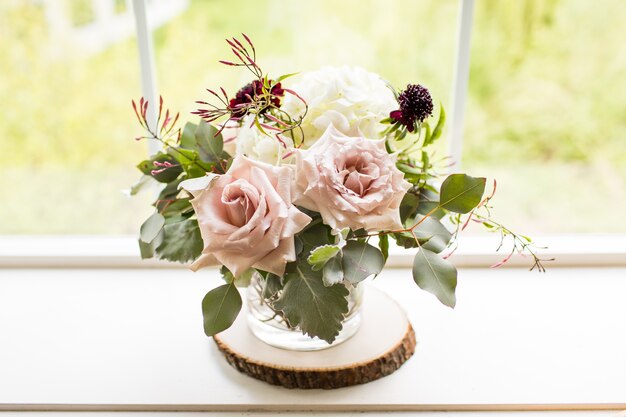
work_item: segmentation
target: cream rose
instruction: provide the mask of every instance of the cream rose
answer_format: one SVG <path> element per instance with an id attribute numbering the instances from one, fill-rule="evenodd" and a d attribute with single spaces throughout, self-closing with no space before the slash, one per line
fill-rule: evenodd
<path id="1" fill-rule="evenodd" d="M 190 266 L 194 270 L 210 265 L 223 264 L 237 277 L 251 267 L 281 275 L 284 273 L 286 263 L 296 259 L 294 240 L 294 235 L 301 230 L 310 222 L 311 218 L 297 209 L 292 203 L 291 193 L 293 170 L 290 166 L 278 167 L 237 155 L 228 171 L 223 175 L 215 175 L 183 182 L 181 186 L 191 192 L 195 198 L 191 201 L 197 217 L 204 245 L 202 255 Z"/>
<path id="2" fill-rule="evenodd" d="M 296 196 L 295 203 L 305 208 L 319 212 L 324 222 L 336 231 L 348 227 L 353 230 L 362 229 L 369 231 L 391 230 L 402 228 L 399 212 L 399 207 L 404 195 L 411 185 L 404 179 L 404 174 L 398 170 L 395 164 L 395 157 L 386 152 L 384 140 L 372 140 L 358 136 L 352 137 L 344 135 L 331 125 L 317 142 L 309 150 L 296 150 Z"/>
<path id="3" fill-rule="evenodd" d="M 301 76 L 299 81 L 290 88 L 297 92 L 306 102 L 308 106 L 308 110 L 302 124 L 305 141 L 305 147 L 312 145 L 326 130 L 332 123 L 338 131 L 351 136 L 362 135 L 370 139 L 381 139 L 383 130 L 387 127 L 379 122 L 388 117 L 391 111 L 399 107 L 392 91 L 384 80 L 378 75 L 362 68 L 344 66 L 342 67 L 325 67 L 319 70 L 305 73 Z M 300 99 L 287 93 L 282 109 L 295 118 L 305 113 L 305 106 Z"/>
<path id="4" fill-rule="evenodd" d="M 253 123 L 255 115 L 248 115 L 242 120 L 240 129 L 238 129 L 235 141 L 236 145 L 236 155 L 243 155 L 253 159 L 275 165 L 281 165 L 284 161 L 283 157 L 293 149 L 293 141 L 289 138 L 283 135 L 278 138 L 262 133 Z"/>

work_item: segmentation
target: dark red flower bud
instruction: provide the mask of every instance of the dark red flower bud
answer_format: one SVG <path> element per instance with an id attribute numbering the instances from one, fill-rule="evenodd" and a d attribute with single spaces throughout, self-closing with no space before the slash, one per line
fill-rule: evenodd
<path id="1" fill-rule="evenodd" d="M 429 91 L 424 87 L 418 84 L 409 84 L 406 89 L 399 94 L 398 101 L 401 109 L 391 111 L 390 117 L 406 127 L 409 132 L 413 132 L 416 128 L 416 123 L 423 121 L 433 113 L 433 102 Z"/>

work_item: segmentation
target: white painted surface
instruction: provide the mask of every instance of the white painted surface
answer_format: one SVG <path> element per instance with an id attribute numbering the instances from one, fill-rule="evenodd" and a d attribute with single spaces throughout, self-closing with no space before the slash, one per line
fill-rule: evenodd
<path id="1" fill-rule="evenodd" d="M 443 307 L 431 296 L 415 288 L 408 270 L 388 270 L 374 282 L 407 309 L 419 341 L 415 355 L 397 373 L 366 385 L 330 391 L 295 391 L 271 386 L 244 376 L 228 366 L 202 330 L 200 303 L 204 293 L 219 282 L 214 271 L 194 273 L 177 269 L 127 270 L 0 270 L 0 403 L 2 408 L 162 410 L 325 410 L 329 411 L 450 409 L 457 410 L 495 409 L 626 408 L 626 268 L 598 269 L 553 269 L 543 276 L 522 270 L 461 270 L 456 310 Z"/>
<path id="2" fill-rule="evenodd" d="M 454 68 L 452 87 L 452 96 L 451 117 L 449 135 L 449 154 L 454 164 L 450 169 L 453 172 L 457 172 L 461 169 L 462 147 L 463 137 L 464 115 L 468 86 L 470 67 L 471 37 L 472 32 L 474 0 L 458 0 L 459 4 L 459 14 L 457 30 L 457 47 Z"/>
<path id="3" fill-rule="evenodd" d="M 154 267 L 169 268 L 185 268 L 179 264 L 140 259 L 136 236 L 25 236 L 0 236 L 0 267 L 24 268 L 64 267 L 68 268 L 83 267 L 136 268 Z M 555 235 L 539 236 L 534 239 L 540 245 L 547 245 L 548 249 L 540 251 L 543 258 L 557 258 L 554 262 L 546 263 L 547 268 L 575 266 L 626 266 L 626 234 L 599 234 L 597 235 Z M 500 242 L 496 234 L 484 236 L 460 236 L 459 247 L 451 259 L 458 267 L 487 267 L 501 260 L 507 252 L 504 248 L 499 254 L 494 252 Z M 392 240 L 387 267 L 411 267 L 415 251 L 397 247 Z M 526 257 L 514 256 L 506 266 L 519 266 L 530 267 L 531 261 Z"/>
<path id="4" fill-rule="evenodd" d="M 147 122 L 150 129 L 154 132 L 158 132 L 157 122 L 159 109 L 158 98 L 157 80 L 154 58 L 151 27 L 148 20 L 148 14 L 145 0 L 133 0 L 133 7 L 135 19 L 136 32 L 141 74 L 142 94 L 143 98 L 148 101 L 147 116 Z M 155 140 L 148 140 L 148 150 L 150 155 L 157 153 L 160 148 L 159 143 Z"/>

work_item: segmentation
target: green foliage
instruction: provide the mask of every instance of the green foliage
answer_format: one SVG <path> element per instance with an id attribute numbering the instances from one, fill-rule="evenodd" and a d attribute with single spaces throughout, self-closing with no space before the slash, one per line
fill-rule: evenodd
<path id="1" fill-rule="evenodd" d="M 350 240 L 342 250 L 343 256 L 342 265 L 345 277 L 345 279 L 353 284 L 357 284 L 370 276 L 379 274 L 382 270 L 385 264 L 385 260 L 380 250 L 373 246 L 361 241 Z"/>
<path id="2" fill-rule="evenodd" d="M 307 258 L 307 262 L 311 265 L 313 270 L 317 271 L 322 269 L 327 262 L 332 258 L 336 256 L 342 249 L 337 245 L 329 245 L 325 245 L 319 246 L 312 250 Z"/>
<path id="3" fill-rule="evenodd" d="M 299 327 L 303 333 L 313 337 L 318 337 L 330 343 L 334 341 L 342 327 L 342 319 L 348 312 L 348 303 L 346 298 L 349 294 L 348 289 L 342 284 L 328 286 L 324 285 L 321 271 L 314 271 L 308 263 L 303 262 L 296 265 L 295 270 L 285 275 L 286 283 L 279 299 L 274 304 L 274 308 L 281 311 L 291 327 Z"/>
<path id="4" fill-rule="evenodd" d="M 431 135 L 429 126 L 427 126 L 427 130 L 424 138 L 423 147 L 427 147 L 427 146 L 431 145 L 441 137 L 445 123 L 446 119 L 446 114 L 444 109 L 443 104 L 440 104 L 440 110 L 437 123 Z"/>
<path id="5" fill-rule="evenodd" d="M 223 151 L 223 142 L 222 135 L 217 133 L 217 128 L 210 124 L 202 120 L 201 119 L 197 126 L 194 134 L 195 142 L 191 148 L 197 151 L 200 157 L 203 162 L 215 163 L 220 161 L 224 158 Z"/>
<path id="6" fill-rule="evenodd" d="M 457 283 L 457 273 L 456 269 L 452 263 L 433 252 L 427 249 L 420 248 L 415 257 L 412 271 L 413 277 L 417 285 L 422 289 L 431 293 L 437 297 L 441 303 L 452 308 L 456 305 L 455 291 Z"/>
<path id="7" fill-rule="evenodd" d="M 181 173 L 182 169 L 174 157 L 174 156 L 159 152 L 148 159 L 143 161 L 136 166 L 145 175 L 151 176 L 156 180 L 162 183 L 168 183 L 175 180 Z M 151 174 L 152 171 L 160 169 L 153 162 L 162 163 L 170 163 L 174 165 L 170 168 L 166 169 L 161 172 L 155 174 Z"/>
<path id="8" fill-rule="evenodd" d="M 341 253 L 336 256 L 330 259 L 324 266 L 322 272 L 324 286 L 330 286 L 342 283 L 345 277 L 344 272 L 342 261 L 342 257 Z"/>
<path id="9" fill-rule="evenodd" d="M 235 285 L 231 283 L 220 286 L 208 292 L 205 296 L 202 302 L 202 308 L 204 328 L 205 334 L 210 337 L 227 329 L 232 325 L 240 311 L 242 306 L 242 299 Z"/>
<path id="10" fill-rule="evenodd" d="M 163 241 L 158 247 L 156 251 L 160 259 L 183 263 L 194 260 L 202 253 L 203 245 L 197 220 L 193 219 L 186 219 L 166 224 L 163 229 L 164 233 Z"/>
<path id="11" fill-rule="evenodd" d="M 379 246 L 381 253 L 383 257 L 383 261 L 385 264 L 389 256 L 389 237 L 387 234 L 383 234 L 379 236 Z"/>
<path id="12" fill-rule="evenodd" d="M 445 249 L 452 238 L 452 234 L 438 219 L 429 216 L 425 218 L 421 215 L 418 215 L 414 221 L 414 225 L 421 221 L 421 223 L 414 229 L 414 233 L 418 240 L 422 242 L 422 247 L 436 253 L 439 253 Z"/>
<path id="13" fill-rule="evenodd" d="M 441 186 L 440 195 L 440 207 L 456 213 L 468 213 L 480 203 L 484 192 L 486 180 L 485 178 L 477 178 L 462 174 L 452 174 L 445 179 Z"/>
<path id="14" fill-rule="evenodd" d="M 164 227 L 165 223 L 165 218 L 159 213 L 155 213 L 147 219 L 142 225 L 140 229 L 140 238 L 142 242 L 146 243 L 150 243 L 154 241 L 154 240 Z"/>

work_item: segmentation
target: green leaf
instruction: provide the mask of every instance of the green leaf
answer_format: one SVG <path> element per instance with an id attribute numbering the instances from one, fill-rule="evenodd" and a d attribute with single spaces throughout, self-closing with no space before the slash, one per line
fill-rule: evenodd
<path id="1" fill-rule="evenodd" d="M 207 172 L 211 172 L 212 168 L 212 164 L 202 161 L 199 155 L 198 151 L 194 150 L 177 147 L 172 147 L 168 149 L 168 153 L 176 158 L 179 162 L 189 178 L 193 178 L 205 176 Z"/>
<path id="2" fill-rule="evenodd" d="M 472 177 L 465 174 L 450 174 L 444 181 L 441 186 L 440 193 L 440 207 L 453 212 L 463 214 L 467 213 L 476 207 L 481 201 L 485 188 L 486 178 L 480 177 Z"/>
<path id="3" fill-rule="evenodd" d="M 338 245 L 323 245 L 315 248 L 311 251 L 307 259 L 307 262 L 312 265 L 312 269 L 317 271 L 322 269 L 327 262 L 332 258 L 336 256 L 341 250 Z"/>
<path id="4" fill-rule="evenodd" d="M 179 215 L 185 215 L 189 216 L 193 212 L 193 208 L 191 204 L 189 199 L 179 199 L 170 203 L 169 205 L 165 206 L 161 212 L 163 216 L 168 217 Z"/>
<path id="5" fill-rule="evenodd" d="M 145 259 L 153 258 L 155 253 L 154 248 L 152 244 L 143 242 L 140 238 L 138 241 L 140 251 L 140 255 L 142 260 Z"/>
<path id="6" fill-rule="evenodd" d="M 388 234 L 381 234 L 379 237 L 379 247 L 383 258 L 385 264 L 387 260 L 389 255 L 389 239 Z"/>
<path id="7" fill-rule="evenodd" d="M 279 83 L 284 80 L 291 77 L 300 74 L 297 72 L 293 73 L 290 73 L 282 75 L 275 80 L 276 85 L 278 83 Z"/>
<path id="8" fill-rule="evenodd" d="M 229 284 L 233 282 L 234 280 L 234 276 L 232 273 L 226 266 L 222 265 L 220 269 L 220 272 L 224 281 Z"/>
<path id="9" fill-rule="evenodd" d="M 151 184 L 156 184 L 153 179 L 152 176 L 148 175 L 142 175 L 140 179 L 133 185 L 131 187 L 129 191 L 129 195 L 132 196 L 136 195 L 140 192 L 148 188 Z"/>
<path id="10" fill-rule="evenodd" d="M 236 287 L 232 283 L 220 286 L 208 292 L 205 296 L 202 302 L 202 309 L 205 334 L 210 337 L 227 329 L 232 325 L 240 311 L 242 306 L 242 299 Z"/>
<path id="11" fill-rule="evenodd" d="M 433 191 L 426 189 L 421 189 L 419 196 L 419 205 L 418 203 L 417 213 L 425 215 L 430 213 L 430 216 L 440 219 L 444 217 L 447 213 L 442 209 L 437 209 L 439 206 L 439 197 L 438 190 Z"/>
<path id="12" fill-rule="evenodd" d="M 202 120 L 201 120 L 196 129 L 195 134 L 195 139 L 197 144 L 197 148 L 200 158 L 205 162 L 217 162 L 222 159 L 223 143 L 222 135 L 220 134 L 216 136 L 217 130 L 214 126 Z"/>
<path id="13" fill-rule="evenodd" d="M 312 337 L 318 337 L 332 344 L 341 329 L 343 317 L 348 313 L 348 304 L 347 297 L 350 291 L 342 284 L 338 284 L 327 287 L 323 283 L 321 271 L 313 271 L 307 263 L 299 263 L 296 267 L 294 272 L 290 274 L 280 297 L 274 304 L 274 308 L 281 311 L 291 327 L 299 327 L 302 332 Z"/>
<path id="14" fill-rule="evenodd" d="M 413 217 L 417 210 L 420 203 L 420 200 L 418 196 L 408 191 L 404 196 L 401 202 L 400 209 L 400 217 L 402 222 L 405 223 L 408 218 Z"/>
<path id="15" fill-rule="evenodd" d="M 178 186 L 183 180 L 183 178 L 178 178 L 168 183 L 161 191 L 158 196 L 158 200 L 164 200 L 158 204 L 156 204 L 157 208 L 163 209 L 163 204 L 167 200 L 175 199 L 178 194 L 179 194 L 180 190 L 179 191 Z"/>
<path id="16" fill-rule="evenodd" d="M 197 220 L 193 219 L 187 219 L 175 222 L 164 225 L 164 236 L 163 241 L 156 251 L 161 259 L 183 263 L 194 260 L 201 254 L 203 247 L 203 243 L 198 225 Z"/>
<path id="17" fill-rule="evenodd" d="M 345 278 L 355 285 L 370 276 L 379 274 L 383 268 L 385 262 L 381 251 L 373 246 L 361 241 L 350 240 L 342 250 L 343 256 L 343 269 Z"/>
<path id="18" fill-rule="evenodd" d="M 401 232 L 399 233 L 395 233 L 392 235 L 396 241 L 398 245 L 408 249 L 409 248 L 415 248 L 426 244 L 431 237 L 423 238 L 418 238 L 418 241 L 416 243 L 414 236 L 409 232 Z"/>
<path id="19" fill-rule="evenodd" d="M 283 288 L 282 280 L 280 276 L 273 274 L 269 273 L 265 278 L 264 283 L 262 294 L 263 298 L 267 300 L 272 298 L 278 294 Z"/>
<path id="20" fill-rule="evenodd" d="M 430 125 L 428 122 L 424 122 L 423 121 L 422 126 L 424 129 L 423 143 L 422 147 L 425 147 L 432 143 L 430 137 L 431 139 L 431 130 Z M 426 153 L 423 150 L 422 154 Z"/>
<path id="21" fill-rule="evenodd" d="M 433 294 L 445 305 L 454 308 L 456 302 L 455 291 L 457 283 L 457 271 L 453 264 L 435 253 L 422 247 L 418 251 L 415 257 L 412 271 L 414 280 L 420 288 Z"/>
<path id="22" fill-rule="evenodd" d="M 222 275 L 222 277 L 226 283 L 234 283 L 235 287 L 243 288 L 247 287 L 250 283 L 253 276 L 256 272 L 256 270 L 252 268 L 248 269 L 242 273 L 238 277 L 234 277 L 233 273 L 225 266 L 220 267 L 220 272 Z"/>
<path id="23" fill-rule="evenodd" d="M 438 121 L 428 140 L 425 140 L 423 146 L 425 147 L 433 143 L 441 137 L 445 123 L 446 119 L 446 114 L 443 106 L 441 103 L 440 107 L 440 111 Z"/>
<path id="24" fill-rule="evenodd" d="M 143 174 L 151 176 L 156 180 L 163 183 L 167 183 L 172 181 L 178 177 L 182 171 L 182 167 L 178 163 L 174 156 L 159 152 L 147 160 L 145 160 L 138 164 L 137 167 Z M 153 175 L 152 174 L 152 170 L 160 170 L 161 168 L 154 165 L 154 161 L 159 163 L 168 162 L 172 164 L 173 166 Z"/>
<path id="25" fill-rule="evenodd" d="M 302 244 L 302 254 L 308 256 L 311 250 L 321 245 L 332 244 L 334 239 L 331 240 L 330 228 L 322 223 L 318 223 L 317 225 L 309 227 L 299 234 L 299 239 Z"/>
<path id="26" fill-rule="evenodd" d="M 195 137 L 195 133 L 197 128 L 196 124 L 189 122 L 187 122 L 184 127 L 181 135 L 181 139 L 180 143 L 183 148 L 192 149 L 197 149 L 197 145 Z"/>
<path id="27" fill-rule="evenodd" d="M 328 287 L 343 282 L 344 278 L 344 274 L 342 262 L 342 256 L 340 255 L 332 258 L 325 264 L 322 270 L 323 281 L 324 285 Z"/>
<path id="28" fill-rule="evenodd" d="M 159 213 L 154 213 L 141 225 L 140 232 L 140 239 L 145 243 L 151 243 L 156 238 L 159 233 L 163 228 L 165 223 L 165 218 Z"/>
<path id="29" fill-rule="evenodd" d="M 452 233 L 437 219 L 429 216 L 423 220 L 424 216 L 418 215 L 415 219 L 414 225 L 421 220 L 423 222 L 413 230 L 418 240 L 427 240 L 422 246 L 423 248 L 439 253 L 445 249 L 452 237 Z"/>

